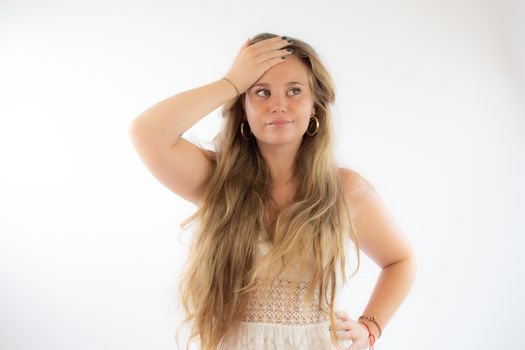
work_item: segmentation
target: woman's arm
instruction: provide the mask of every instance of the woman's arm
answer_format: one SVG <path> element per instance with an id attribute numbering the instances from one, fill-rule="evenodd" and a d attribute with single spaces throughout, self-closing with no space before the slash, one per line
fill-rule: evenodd
<path id="1" fill-rule="evenodd" d="M 219 79 L 211 83 L 182 92 L 158 102 L 143 112 L 133 120 L 130 126 L 130 134 L 137 138 L 146 139 L 150 142 L 158 144 L 167 149 L 179 140 L 180 135 L 186 131 L 212 111 L 222 105 L 236 96 L 236 92 L 230 83 L 223 79 Z"/>
<path id="2" fill-rule="evenodd" d="M 359 174 L 353 171 L 348 171 L 344 183 L 347 202 L 360 244 L 360 249 L 380 267 L 381 271 L 370 299 L 362 315 L 375 317 L 380 326 L 384 328 L 408 294 L 415 279 L 416 271 L 416 260 L 414 251 L 408 240 L 387 209 L 384 202 L 372 185 Z M 374 323 L 370 321 L 362 321 L 367 323 L 377 339 L 379 332 Z"/>

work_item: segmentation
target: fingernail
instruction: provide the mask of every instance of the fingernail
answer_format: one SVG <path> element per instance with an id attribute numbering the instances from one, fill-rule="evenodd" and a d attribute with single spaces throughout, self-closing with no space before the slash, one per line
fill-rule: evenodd
<path id="1" fill-rule="evenodd" d="M 281 39 L 286 40 L 287 40 L 287 37 L 286 36 L 282 36 Z"/>

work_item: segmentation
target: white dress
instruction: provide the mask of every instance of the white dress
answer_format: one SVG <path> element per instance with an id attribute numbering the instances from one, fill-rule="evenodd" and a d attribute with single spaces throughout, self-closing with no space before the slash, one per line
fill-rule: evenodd
<path id="1" fill-rule="evenodd" d="M 224 350 L 307 350 L 330 350 L 335 349 L 330 340 L 328 316 L 320 310 L 318 305 L 319 295 L 318 289 L 315 289 L 311 306 L 306 304 L 305 297 L 309 281 L 309 274 L 303 274 L 299 288 L 299 292 L 294 295 L 291 301 L 287 306 L 289 289 L 293 287 L 291 277 L 294 270 L 286 270 L 270 286 L 269 293 L 265 294 L 262 290 L 255 290 L 249 294 L 247 309 L 239 326 L 234 335 L 223 341 L 219 349 Z M 270 243 L 261 240 L 259 244 L 258 257 L 262 254 L 266 254 L 270 247 Z M 351 340 L 339 340 L 340 345 L 346 348 L 353 344 Z M 336 297 L 335 310 L 339 310 L 337 306 L 337 294 Z"/>

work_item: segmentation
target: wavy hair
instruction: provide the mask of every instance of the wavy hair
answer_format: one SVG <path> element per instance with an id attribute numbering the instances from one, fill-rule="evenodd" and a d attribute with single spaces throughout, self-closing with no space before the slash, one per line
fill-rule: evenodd
<path id="1" fill-rule="evenodd" d="M 248 142 L 240 134 L 240 124 L 247 118 L 243 105 L 244 93 L 224 105 L 222 109 L 223 127 L 214 139 L 216 153 L 198 147 L 211 162 L 210 172 L 203 187 L 198 210 L 179 225 L 184 231 L 191 222 L 198 221 L 199 225 L 192 242 L 177 290 L 185 315 L 183 323 L 191 323 L 191 332 L 188 342 L 197 337 L 203 350 L 217 350 L 223 339 L 229 336 L 240 322 L 246 307 L 248 293 L 274 280 L 286 267 L 300 261 L 307 250 L 313 253 L 314 261 L 312 275 L 306 294 L 306 302 L 311 304 L 315 288 L 319 289 L 319 307 L 329 318 L 331 327 L 330 336 L 332 343 L 340 350 L 335 332 L 334 304 L 337 285 L 336 270 L 339 261 L 344 283 L 345 281 L 345 240 L 350 236 L 357 254 L 357 267 L 352 277 L 360 269 L 359 242 L 343 194 L 343 189 L 332 151 L 333 128 L 329 105 L 335 102 L 335 94 L 332 79 L 312 47 L 299 39 L 291 38 L 294 42 L 288 45 L 307 67 L 309 85 L 314 97 L 314 105 L 319 124 L 318 132 L 311 137 L 305 133 L 295 160 L 295 175 L 300 183 L 292 203 L 279 212 L 275 221 L 269 222 L 268 211 L 273 202 L 270 194 L 271 174 L 253 136 Z M 254 258 L 261 232 L 266 234 L 273 247 L 259 261 Z M 261 33 L 252 38 L 252 43 L 277 36 L 270 33 Z M 179 336 L 180 325 L 177 329 L 177 344 Z M 298 279 L 293 285 L 298 286 Z"/>

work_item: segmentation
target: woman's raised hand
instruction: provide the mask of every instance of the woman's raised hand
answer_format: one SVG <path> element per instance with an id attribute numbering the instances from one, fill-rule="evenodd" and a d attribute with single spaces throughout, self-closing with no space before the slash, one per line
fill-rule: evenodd
<path id="1" fill-rule="evenodd" d="M 247 90 L 271 67 L 284 61 L 287 56 L 293 52 L 282 48 L 290 44 L 289 41 L 280 37 L 275 37 L 263 40 L 250 45 L 251 40 L 249 39 L 242 45 L 230 69 L 225 77 L 232 81 L 239 90 L 241 94 Z"/>

